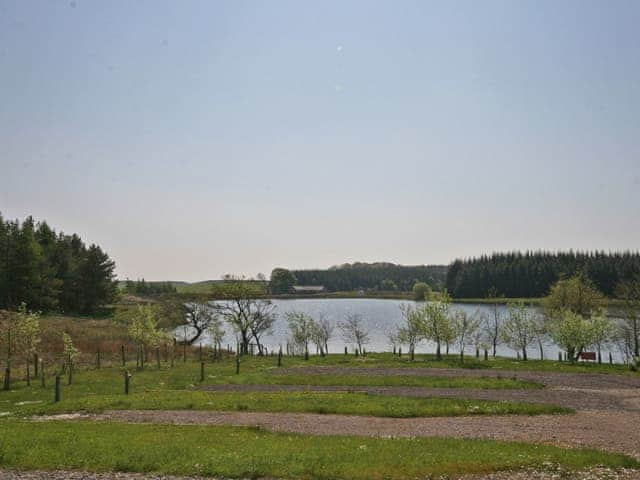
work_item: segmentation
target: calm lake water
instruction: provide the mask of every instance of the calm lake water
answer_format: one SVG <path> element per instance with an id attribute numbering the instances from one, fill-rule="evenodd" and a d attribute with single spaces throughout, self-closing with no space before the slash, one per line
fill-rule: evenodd
<path id="1" fill-rule="evenodd" d="M 405 321 L 401 311 L 401 306 L 416 303 L 408 300 L 364 299 L 289 299 L 287 300 L 273 300 L 277 317 L 272 334 L 264 336 L 264 343 L 269 350 L 277 351 L 280 345 L 284 348 L 287 342 L 289 332 L 285 314 L 292 311 L 300 311 L 316 317 L 321 314 L 327 318 L 335 325 L 352 313 L 360 314 L 370 331 L 370 343 L 366 346 L 367 351 L 390 351 L 389 334 Z M 493 306 L 477 304 L 453 304 L 451 309 L 459 309 L 469 313 L 484 312 L 486 316 L 493 316 Z M 344 352 L 345 343 L 337 326 L 329 345 L 330 354 Z M 558 359 L 558 348 L 550 342 L 544 345 L 544 355 L 546 359 Z M 435 353 L 435 346 L 428 342 L 421 342 L 416 348 L 416 353 Z M 236 338 L 230 326 L 225 324 L 226 335 L 224 343 L 235 348 Z M 516 352 L 501 344 L 498 348 L 498 355 L 516 358 Z M 528 358 L 535 359 L 541 358 L 537 343 L 528 350 Z M 507 316 L 507 306 L 498 306 L 503 319 Z M 469 345 L 465 352 L 471 355 L 475 354 L 475 345 Z M 612 349 L 614 361 L 621 361 L 621 357 L 617 351 Z M 603 354 L 603 361 L 608 361 L 608 349 Z M 452 345 L 450 351 L 452 353 L 459 351 Z M 207 338 L 204 343 L 210 343 Z"/>

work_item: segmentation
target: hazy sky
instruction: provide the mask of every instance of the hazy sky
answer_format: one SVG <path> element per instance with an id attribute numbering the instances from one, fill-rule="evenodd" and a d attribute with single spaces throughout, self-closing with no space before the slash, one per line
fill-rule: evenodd
<path id="1" fill-rule="evenodd" d="M 52 226 L 100 244 L 116 261 L 119 277 L 186 280 L 219 278 L 222 273 L 268 274 L 273 267 L 324 267 L 348 261 L 389 261 L 411 264 L 450 262 L 453 258 L 506 249 L 637 249 L 640 245 L 640 7 L 639 1 L 351 1 L 56 1 L 0 0 L 0 210 L 5 217 L 46 219 Z"/>

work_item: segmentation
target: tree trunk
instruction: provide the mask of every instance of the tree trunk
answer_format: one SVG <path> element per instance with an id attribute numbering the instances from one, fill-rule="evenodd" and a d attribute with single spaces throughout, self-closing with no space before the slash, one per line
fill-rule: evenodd
<path id="1" fill-rule="evenodd" d="M 441 360 L 441 348 L 439 340 L 437 343 L 436 352 L 436 358 L 437 360 Z"/>
<path id="2" fill-rule="evenodd" d="M 31 384 L 30 365 L 30 361 L 29 357 L 27 357 L 26 366 L 26 380 L 27 386 L 30 386 Z"/>
<path id="3" fill-rule="evenodd" d="M 523 361 L 527 361 L 527 352 L 526 348 L 524 348 L 522 349 Z"/>

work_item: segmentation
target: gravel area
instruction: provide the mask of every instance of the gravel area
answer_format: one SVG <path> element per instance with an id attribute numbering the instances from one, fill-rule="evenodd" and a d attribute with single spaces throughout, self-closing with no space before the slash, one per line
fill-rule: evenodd
<path id="1" fill-rule="evenodd" d="M 541 471 L 531 469 L 514 472 L 502 472 L 485 475 L 443 477 L 439 478 L 450 480 L 557 480 L 561 479 L 584 480 L 640 480 L 640 472 L 633 470 L 622 470 L 616 471 L 604 468 L 596 468 L 581 472 L 565 472 L 551 467 L 547 470 Z M 0 470 L 0 480 L 206 480 L 202 477 L 178 477 L 163 475 L 142 475 L 135 473 L 101 473 L 58 471 L 52 472 L 35 471 L 29 472 L 4 471 Z M 264 478 L 260 480 L 274 480 Z M 207 479 L 212 480 L 212 476 Z"/>
<path id="2" fill-rule="evenodd" d="M 597 468 L 580 472 L 566 472 L 551 468 L 545 471 L 541 471 L 528 469 L 523 471 L 512 472 L 508 471 L 479 476 L 461 476 L 447 477 L 453 480 L 556 480 L 562 479 L 583 480 L 640 480 L 640 472 L 632 470 L 623 470 L 615 471 L 603 468 Z M 0 480 L 204 480 L 204 477 L 181 477 L 158 475 L 144 475 L 129 473 L 98 473 L 63 471 L 55 471 L 51 472 L 39 471 L 21 472 L 0 470 Z M 210 476 L 208 480 L 212 480 Z"/>
<path id="3" fill-rule="evenodd" d="M 640 391 L 635 389 L 597 390 L 585 390 L 566 387 L 527 390 L 503 389 L 498 390 L 482 389 L 403 387 L 332 386 L 302 385 L 264 385 L 224 384 L 222 385 L 207 385 L 199 388 L 207 391 L 218 392 L 277 392 L 284 391 L 345 392 L 363 392 L 375 394 L 404 396 L 411 397 L 432 397 L 459 398 L 480 400 L 517 401 L 553 404 L 575 409 L 622 410 L 640 412 Z"/>
<path id="4" fill-rule="evenodd" d="M 501 416 L 436 417 L 428 418 L 393 418 L 316 414 L 248 412 L 193 411 L 189 410 L 163 411 L 116 410 L 83 417 L 99 421 L 114 421 L 140 423 L 259 426 L 271 431 L 321 435 L 351 435 L 393 437 L 441 437 L 474 438 L 538 442 L 568 447 L 589 447 L 628 454 L 640 460 L 640 414 L 623 412 L 588 410 L 578 411 L 575 415 Z"/>

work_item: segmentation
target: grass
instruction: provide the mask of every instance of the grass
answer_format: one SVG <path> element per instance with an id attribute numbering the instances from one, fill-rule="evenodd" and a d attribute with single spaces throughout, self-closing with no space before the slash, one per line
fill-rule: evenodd
<path id="1" fill-rule="evenodd" d="M 69 398 L 57 403 L 48 402 L 35 404 L 16 405 L 18 415 L 34 415 L 79 412 L 98 413 L 108 409 L 127 410 L 197 410 L 283 412 L 356 415 L 401 418 L 473 415 L 495 415 L 518 414 L 528 415 L 570 413 L 571 410 L 552 405 L 517 402 L 488 401 L 435 398 L 416 398 L 348 392 L 215 392 L 169 390 L 165 391 L 151 391 L 128 395 L 95 395 Z"/>
<path id="2" fill-rule="evenodd" d="M 444 377 L 383 375 L 301 374 L 272 374 L 261 372 L 251 374 L 245 374 L 227 377 L 215 377 L 208 383 L 252 384 L 289 385 L 345 386 L 404 387 L 444 388 L 491 389 L 529 389 L 542 388 L 542 384 L 510 378 L 476 377 Z"/>
<path id="3" fill-rule="evenodd" d="M 614 468 L 634 468 L 640 465 L 627 456 L 582 449 L 564 449 L 552 446 L 507 442 L 429 438 L 411 439 L 388 439 L 345 436 L 315 436 L 269 433 L 256 428 L 205 426 L 146 425 L 76 422 L 29 423 L 8 420 L 0 431 L 0 465 L 6 469 L 70 469 L 96 471 L 156 472 L 161 474 L 214 476 L 236 478 L 268 477 L 298 479 L 396 479 L 465 474 L 482 474 L 494 471 L 538 467 L 546 463 L 557 464 L 568 470 L 579 470 L 598 465 Z"/>
<path id="4" fill-rule="evenodd" d="M 200 373 L 199 362 L 177 362 L 174 368 L 163 367 L 160 371 L 150 366 L 142 371 L 132 370 L 131 396 L 124 396 L 124 369 L 117 367 L 76 371 L 72 385 L 68 385 L 63 377 L 62 402 L 54 404 L 53 378 L 48 379 L 47 387 L 43 389 L 37 380 L 29 388 L 22 382 L 14 383 L 10 392 L 0 392 L 0 414 L 28 415 L 77 411 L 100 411 L 106 409 L 184 409 L 243 410 L 281 412 L 333 413 L 399 417 L 474 414 L 520 414 L 565 413 L 569 411 L 558 407 L 515 402 L 487 402 L 433 398 L 422 398 L 343 392 L 283 392 L 265 393 L 209 392 L 197 390 Z M 235 362 L 231 360 L 206 364 L 205 384 L 274 384 L 358 386 L 367 385 L 402 385 L 406 379 L 409 386 L 463 386 L 457 380 L 469 381 L 464 386 L 480 388 L 530 388 L 535 385 L 511 379 L 478 378 L 450 379 L 441 377 L 337 375 L 280 375 L 272 365 L 274 358 L 245 358 L 241 369 L 247 373 L 235 376 Z"/>

